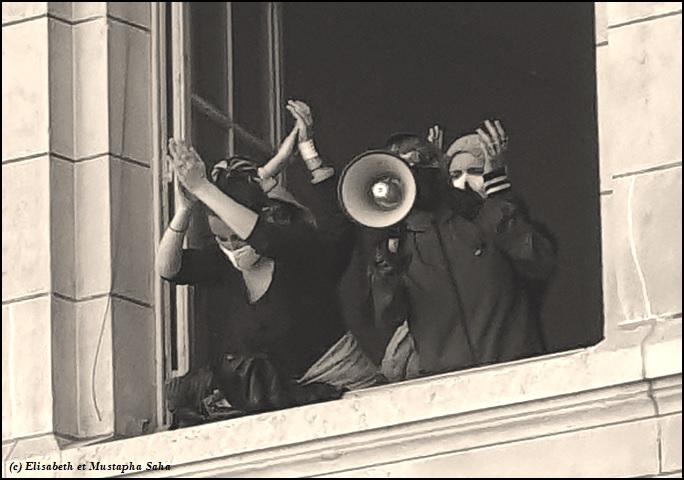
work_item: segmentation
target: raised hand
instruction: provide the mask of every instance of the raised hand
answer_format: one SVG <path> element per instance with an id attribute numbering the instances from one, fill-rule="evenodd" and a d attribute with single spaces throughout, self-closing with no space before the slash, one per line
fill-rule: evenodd
<path id="1" fill-rule="evenodd" d="M 485 159 L 484 172 L 485 174 L 490 172 L 507 166 L 506 154 L 508 147 L 508 138 L 503 128 L 498 120 L 494 122 L 487 120 L 484 123 L 487 132 L 482 128 L 478 128 L 476 131 L 480 138 L 485 155 Z"/>
<path id="2" fill-rule="evenodd" d="M 296 100 L 289 100 L 286 108 L 292 115 L 296 121 L 296 126 L 299 130 L 299 142 L 304 142 L 311 139 L 313 136 L 313 130 L 314 122 L 311 109 L 306 103 Z"/>
<path id="3" fill-rule="evenodd" d="M 171 155 L 172 165 L 177 176 L 180 182 L 190 194 L 195 194 L 198 189 L 208 182 L 207 178 L 205 165 L 196 151 L 181 140 L 169 139 L 169 151 Z"/>
<path id="4" fill-rule="evenodd" d="M 438 125 L 435 125 L 429 129 L 428 133 L 427 140 L 434 145 L 441 151 L 443 147 L 444 135 L 444 129 Z"/>

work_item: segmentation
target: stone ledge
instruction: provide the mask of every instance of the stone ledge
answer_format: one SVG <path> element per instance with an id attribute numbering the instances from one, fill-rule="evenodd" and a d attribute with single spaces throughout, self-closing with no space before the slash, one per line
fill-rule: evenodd
<path id="1" fill-rule="evenodd" d="M 611 478 L 636 477 L 660 472 L 657 451 L 657 428 L 655 419 L 644 420 L 597 427 L 581 431 L 572 431 L 479 448 L 456 451 L 438 451 L 429 456 L 409 458 L 391 463 L 376 461 L 367 466 L 330 472 L 314 476 L 318 478 L 450 478 L 455 475 L 464 478 L 538 478 L 542 477 L 567 478 Z"/>
<path id="2" fill-rule="evenodd" d="M 636 347 L 610 352 L 593 348 L 411 381 L 352 393 L 337 401 L 252 416 L 213 424 L 53 452 L 29 458 L 41 462 L 70 462 L 75 465 L 95 459 L 117 464 L 159 462 L 172 465 L 174 474 L 213 472 L 252 473 L 256 466 L 286 468 L 288 464 L 308 469 L 318 466 L 324 461 L 326 469 L 338 460 L 346 465 L 356 455 L 361 455 L 354 463 L 381 454 L 387 445 L 395 445 L 401 455 L 402 445 L 412 442 L 411 453 L 422 448 L 426 437 L 448 439 L 450 448 L 463 449 L 526 438 L 654 417 L 656 410 L 650 391 L 655 384 L 643 380 L 640 348 Z M 681 399 L 681 374 L 662 384 Z"/>

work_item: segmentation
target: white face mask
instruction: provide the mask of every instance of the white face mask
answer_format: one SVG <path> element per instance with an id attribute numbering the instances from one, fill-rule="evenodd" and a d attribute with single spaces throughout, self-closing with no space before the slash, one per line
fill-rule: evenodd
<path id="1" fill-rule="evenodd" d="M 261 257 L 251 246 L 247 245 L 244 246 L 232 251 L 220 245 L 221 249 L 226 255 L 235 268 L 241 271 L 249 270 L 258 262 Z"/>
<path id="2" fill-rule="evenodd" d="M 461 190 L 466 190 L 467 185 L 475 192 L 479 194 L 482 198 L 486 198 L 483 174 L 484 160 L 469 152 L 457 152 L 452 158 L 449 165 L 450 181 L 452 187 Z"/>
<path id="3" fill-rule="evenodd" d="M 453 178 L 451 181 L 452 186 L 457 189 L 466 190 L 466 185 L 470 186 L 470 188 L 484 198 L 486 197 L 484 184 L 484 180 L 483 175 L 472 174 L 468 173 L 463 173 L 457 178 Z"/>

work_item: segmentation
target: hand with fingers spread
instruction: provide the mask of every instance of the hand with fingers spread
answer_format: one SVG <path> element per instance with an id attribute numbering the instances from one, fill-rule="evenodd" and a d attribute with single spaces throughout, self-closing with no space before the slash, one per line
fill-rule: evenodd
<path id="1" fill-rule="evenodd" d="M 441 151 L 443 147 L 444 135 L 444 129 L 438 125 L 435 125 L 429 129 L 428 133 L 427 140 L 434 145 Z"/>
<path id="2" fill-rule="evenodd" d="M 180 182 L 190 194 L 195 194 L 198 189 L 208 183 L 205 165 L 198 154 L 192 146 L 188 146 L 183 140 L 170 139 L 169 144 L 169 150 L 171 154 L 172 165 L 177 176 Z"/>
<path id="3" fill-rule="evenodd" d="M 486 174 L 507 166 L 506 154 L 508 147 L 508 138 L 506 133 L 498 120 L 495 121 L 487 120 L 483 123 L 487 131 L 482 128 L 477 128 L 477 133 L 480 138 L 485 155 L 484 173 Z"/>

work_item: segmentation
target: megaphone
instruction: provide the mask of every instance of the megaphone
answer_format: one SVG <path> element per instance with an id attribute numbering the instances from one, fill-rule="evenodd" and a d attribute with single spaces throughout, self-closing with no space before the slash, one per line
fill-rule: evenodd
<path id="1" fill-rule="evenodd" d="M 385 151 L 376 150 L 363 153 L 352 160 L 345 168 L 340 177 L 338 185 L 338 198 L 342 209 L 349 218 L 362 225 L 374 228 L 384 228 L 398 223 L 406 217 L 412 208 L 416 198 L 417 188 L 416 182 L 409 166 L 401 157 Z"/>

